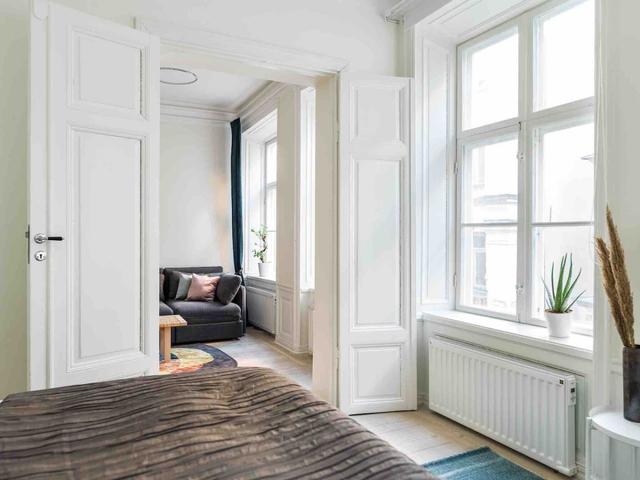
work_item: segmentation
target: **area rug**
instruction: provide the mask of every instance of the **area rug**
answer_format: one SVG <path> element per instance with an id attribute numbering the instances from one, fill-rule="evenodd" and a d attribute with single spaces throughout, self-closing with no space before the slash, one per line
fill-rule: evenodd
<path id="1" fill-rule="evenodd" d="M 542 480 L 542 478 L 497 454 L 487 447 L 478 449 L 431 462 L 424 465 L 429 472 L 444 480 Z"/>
<path id="2" fill-rule="evenodd" d="M 171 361 L 166 363 L 161 362 L 159 374 L 169 374 L 187 372 L 192 372 L 204 368 L 227 367 L 237 367 L 237 362 L 233 358 L 217 348 L 204 344 L 199 343 L 172 347 L 171 352 Z"/>

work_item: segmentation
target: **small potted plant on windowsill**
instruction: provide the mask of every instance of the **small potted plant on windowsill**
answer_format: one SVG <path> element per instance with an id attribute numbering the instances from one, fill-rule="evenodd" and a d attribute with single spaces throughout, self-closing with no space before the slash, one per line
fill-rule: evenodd
<path id="1" fill-rule="evenodd" d="M 254 244 L 254 248 L 252 252 L 253 256 L 258 259 L 259 263 L 258 264 L 259 276 L 262 278 L 272 278 L 273 274 L 273 266 L 272 262 L 267 262 L 265 261 L 268 248 L 267 241 L 267 228 L 265 225 L 261 225 L 259 229 L 251 229 L 251 232 L 256 235 L 258 241 Z"/>
<path id="2" fill-rule="evenodd" d="M 564 338 L 569 337 L 571 333 L 572 320 L 573 314 L 572 307 L 585 292 L 583 291 L 572 297 L 572 293 L 582 272 L 582 269 L 574 278 L 572 256 L 565 254 L 561 259 L 557 282 L 554 274 L 555 266 L 555 262 L 552 263 L 551 273 L 550 286 L 543 280 L 545 291 L 545 318 L 548 324 L 549 336 L 553 337 Z"/>

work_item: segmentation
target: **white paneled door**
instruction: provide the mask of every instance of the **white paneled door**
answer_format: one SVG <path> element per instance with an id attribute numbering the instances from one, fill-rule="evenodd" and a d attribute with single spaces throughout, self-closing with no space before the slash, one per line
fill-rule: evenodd
<path id="1" fill-rule="evenodd" d="M 30 388 L 44 388 L 155 373 L 158 368 L 158 294 L 157 225 L 159 105 L 158 91 L 159 41 L 144 33 L 47 2 L 35 1 L 31 26 L 31 121 L 29 269 L 30 277 Z"/>
<path id="2" fill-rule="evenodd" d="M 416 342 L 412 264 L 412 214 L 411 159 L 412 89 L 411 80 L 406 78 L 348 74 L 340 76 L 340 152 L 339 247 L 340 282 L 339 309 L 339 407 L 350 414 L 416 409 L 417 405 Z"/>

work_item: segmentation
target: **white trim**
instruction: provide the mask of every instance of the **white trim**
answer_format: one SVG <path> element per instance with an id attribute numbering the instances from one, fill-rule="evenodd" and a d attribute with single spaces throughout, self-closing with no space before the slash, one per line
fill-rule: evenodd
<path id="1" fill-rule="evenodd" d="M 217 109 L 195 106 L 184 104 L 177 104 L 161 103 L 160 107 L 161 119 L 168 118 L 191 119 L 208 121 L 215 125 L 223 125 L 228 126 L 230 122 L 237 118 L 237 113 L 225 111 Z"/>
<path id="2" fill-rule="evenodd" d="M 262 118 L 267 116 L 272 112 L 277 109 L 277 103 L 279 97 L 287 87 L 287 84 L 273 82 L 250 98 L 239 107 L 237 116 L 241 118 L 243 131 L 253 128 L 260 123 Z"/>
<path id="3" fill-rule="evenodd" d="M 252 65 L 275 70 L 285 70 L 308 76 L 324 76 L 333 75 L 341 71 L 349 64 L 343 59 L 292 48 L 274 45 L 262 41 L 226 35 L 220 33 L 163 22 L 159 22 L 145 17 L 136 17 L 135 22 L 136 28 L 160 37 L 163 46 L 184 47 L 190 47 L 219 58 L 240 61 L 244 64 Z"/>
<path id="4" fill-rule="evenodd" d="M 528 324 L 497 319 L 492 316 L 485 316 L 458 311 L 440 311 L 438 312 L 425 312 L 421 315 L 424 321 L 460 328 L 466 330 L 489 335 L 516 343 L 529 345 L 539 349 L 558 353 L 586 360 L 591 360 L 593 356 L 593 348 L 592 337 L 586 335 L 574 334 L 567 339 L 557 339 L 549 337 L 547 328 Z"/>
<path id="5" fill-rule="evenodd" d="M 249 274 L 245 276 L 247 286 L 275 293 L 276 289 L 276 283 L 275 279 L 260 277 Z"/>

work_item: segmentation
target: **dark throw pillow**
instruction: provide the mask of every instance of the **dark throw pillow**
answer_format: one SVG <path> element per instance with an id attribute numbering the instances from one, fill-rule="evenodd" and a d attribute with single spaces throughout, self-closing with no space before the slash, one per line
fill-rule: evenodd
<path id="1" fill-rule="evenodd" d="M 159 276 L 159 297 L 160 301 L 165 301 L 164 289 L 165 277 L 164 273 L 160 273 Z"/>
<path id="2" fill-rule="evenodd" d="M 223 274 L 220 278 L 216 290 L 216 297 L 219 302 L 225 305 L 229 304 L 233 300 L 240 288 L 242 280 L 240 276 L 232 274 Z"/>

